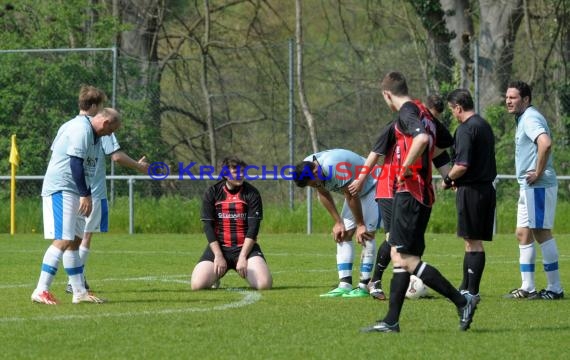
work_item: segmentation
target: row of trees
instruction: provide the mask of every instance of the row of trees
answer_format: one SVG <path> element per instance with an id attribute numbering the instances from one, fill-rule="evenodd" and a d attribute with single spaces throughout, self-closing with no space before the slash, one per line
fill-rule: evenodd
<path id="1" fill-rule="evenodd" d="M 378 93 L 378 80 L 387 71 L 396 69 L 406 73 L 415 95 L 421 98 L 432 92 L 445 93 L 456 86 L 479 90 L 478 97 L 483 114 L 494 124 L 498 140 L 500 172 L 512 173 L 512 118 L 506 116 L 501 101 L 508 80 L 519 77 L 535 86 L 535 102 L 548 116 L 556 133 L 558 155 L 566 153 L 570 119 L 570 66 L 570 0 L 297 0 L 293 1 L 267 0 L 91 0 L 47 1 L 20 0 L 12 3 L 0 1 L 0 86 L 0 149 L 8 149 L 9 134 L 18 134 L 22 157 L 21 174 L 43 174 L 49 146 L 59 125 L 77 111 L 76 94 L 81 83 L 92 83 L 115 95 L 115 101 L 124 116 L 124 129 L 118 134 L 120 142 L 134 156 L 144 153 L 152 160 L 216 164 L 221 157 L 236 152 L 252 163 L 281 165 L 289 162 L 289 116 L 295 117 L 294 144 L 296 161 L 310 152 L 333 147 L 345 147 L 366 154 L 380 126 L 391 116 Z M 108 48 L 117 45 L 118 63 L 114 68 L 112 52 L 73 52 L 9 53 L 5 50 L 52 48 Z M 292 113 L 290 107 L 289 88 L 292 73 L 296 79 Z M 558 172 L 565 173 L 569 163 L 560 155 Z M 294 67 L 291 67 L 290 39 L 294 39 Z M 1 163 L 0 172 L 7 174 L 8 164 Z"/>

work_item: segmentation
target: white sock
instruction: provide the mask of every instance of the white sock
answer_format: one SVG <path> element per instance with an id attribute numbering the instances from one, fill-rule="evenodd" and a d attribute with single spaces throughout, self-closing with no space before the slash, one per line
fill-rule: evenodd
<path id="1" fill-rule="evenodd" d="M 535 266 L 536 250 L 533 242 L 532 244 L 524 245 L 519 245 L 520 255 L 519 259 L 522 282 L 521 289 L 528 291 L 535 291 Z"/>
<path id="2" fill-rule="evenodd" d="M 41 271 L 37 286 L 36 291 L 40 292 L 49 290 L 58 269 L 59 262 L 62 258 L 63 252 L 55 246 L 51 245 L 46 251 L 43 258 Z"/>
<path id="3" fill-rule="evenodd" d="M 90 249 L 86 247 L 82 246 L 80 246 L 79 249 L 79 256 L 81 260 L 82 265 L 85 266 L 86 263 L 90 253 Z"/>
<path id="4" fill-rule="evenodd" d="M 360 286 L 364 285 L 364 289 L 371 278 L 371 274 L 374 266 L 376 255 L 376 239 L 371 239 L 373 240 L 366 241 L 361 254 L 360 277 Z"/>
<path id="5" fill-rule="evenodd" d="M 82 246 L 80 246 L 79 249 L 79 256 L 81 260 L 81 264 L 83 267 L 83 275 L 82 273 L 83 282 L 85 282 L 85 266 L 90 253 L 90 249 L 86 247 Z"/>
<path id="6" fill-rule="evenodd" d="M 75 250 L 76 251 L 66 250 L 63 255 L 63 262 L 64 268 L 69 278 L 69 282 L 72 286 L 74 295 L 78 294 L 82 294 L 86 292 L 83 282 L 83 268 L 81 264 L 81 260 L 79 256 L 79 251 Z"/>
<path id="7" fill-rule="evenodd" d="M 540 245 L 542 253 L 544 270 L 546 274 L 548 285 L 545 289 L 553 292 L 558 293 L 562 292 L 558 262 L 559 257 L 556 242 L 554 238 L 546 241 L 541 244 Z"/>
<path id="8" fill-rule="evenodd" d="M 337 244 L 337 267 L 339 280 L 346 277 L 352 276 L 353 261 L 353 257 L 354 249 L 353 241 L 344 241 Z M 352 284 L 349 286 L 352 287 Z"/>

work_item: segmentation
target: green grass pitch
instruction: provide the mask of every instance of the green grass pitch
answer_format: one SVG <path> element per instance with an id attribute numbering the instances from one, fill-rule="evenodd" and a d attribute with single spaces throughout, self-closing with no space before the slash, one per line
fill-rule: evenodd
<path id="1" fill-rule="evenodd" d="M 442 359 L 474 358 L 489 359 L 563 359 L 568 355 L 570 340 L 570 301 L 531 301 L 502 299 L 505 292 L 521 284 L 518 269 L 518 248 L 514 236 L 500 235 L 486 245 L 487 261 L 481 292 L 482 299 L 470 331 L 459 333 L 456 309 L 449 301 L 430 291 L 434 298 L 406 302 L 402 313 L 400 334 L 362 334 L 359 329 L 372 323 L 386 312 L 388 304 L 367 298 L 353 299 L 322 299 L 318 296 L 336 284 L 335 246 L 330 236 L 294 234 L 262 235 L 259 239 L 274 276 L 274 289 L 259 292 L 246 289 L 244 280 L 231 271 L 223 280 L 221 289 L 196 292 L 189 291 L 189 276 L 206 243 L 201 235 L 137 235 L 95 234 L 86 273 L 89 283 L 99 296 L 108 299 L 108 303 L 71 305 L 71 296 L 65 293 L 66 276 L 61 265 L 52 289 L 61 304 L 56 306 L 32 304 L 29 297 L 37 281 L 43 254 L 49 243 L 36 234 L 0 237 L 0 292 L 1 296 L 0 329 L 2 340 L 0 359 L 169 359 L 274 359 L 419 358 Z M 428 234 L 424 260 L 434 265 L 455 285 L 460 281 L 464 243 L 452 235 Z M 559 235 L 560 263 L 563 285 L 570 286 L 570 235 Z M 537 265 L 537 287 L 544 287 L 546 281 L 538 250 Z M 386 291 L 392 274 L 387 272 L 384 279 Z M 354 270 L 355 284 L 359 274 Z M 358 254 L 354 266 L 358 270 Z"/>

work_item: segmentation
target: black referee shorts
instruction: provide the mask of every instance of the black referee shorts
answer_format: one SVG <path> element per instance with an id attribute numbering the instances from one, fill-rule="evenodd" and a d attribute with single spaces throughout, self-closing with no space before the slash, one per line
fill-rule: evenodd
<path id="1" fill-rule="evenodd" d="M 425 234 L 431 213 L 431 208 L 422 204 L 417 200 L 408 192 L 400 192 L 395 195 L 393 202 L 389 244 L 394 247 L 400 253 L 418 256 L 422 256 L 425 249 Z"/>
<path id="2" fill-rule="evenodd" d="M 457 235 L 465 239 L 492 241 L 496 201 L 496 191 L 491 183 L 471 184 L 458 187 L 456 195 L 457 219 L 458 217 Z"/>

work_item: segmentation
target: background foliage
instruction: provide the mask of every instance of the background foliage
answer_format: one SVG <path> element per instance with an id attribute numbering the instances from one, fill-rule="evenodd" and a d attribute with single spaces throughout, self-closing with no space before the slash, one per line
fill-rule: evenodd
<path id="1" fill-rule="evenodd" d="M 0 155 L 7 160 L 10 135 L 16 133 L 22 160 L 18 175 L 39 175 L 45 172 L 50 144 L 60 124 L 77 113 L 77 94 L 80 84 L 89 83 L 104 89 L 123 115 L 124 125 L 117 135 L 122 146 L 134 159 L 144 154 L 152 161 L 164 161 L 176 167 L 179 162 L 213 165 L 226 155 L 237 154 L 253 165 L 282 166 L 289 163 L 289 142 L 292 137 L 295 163 L 313 151 L 305 118 L 298 108 L 297 85 L 290 99 L 290 40 L 295 37 L 295 14 L 292 1 L 191 1 L 121 0 L 19 1 L 0 0 Z M 481 111 L 496 131 L 498 173 L 513 174 L 514 119 L 505 111 L 493 79 L 520 78 L 534 85 L 534 104 L 547 116 L 554 134 L 557 173 L 567 175 L 570 164 L 569 134 L 570 120 L 569 39 L 570 0 L 516 0 L 499 9 L 498 2 L 479 0 L 404 1 L 302 0 L 303 16 L 304 89 L 315 120 L 318 149 L 342 147 L 367 155 L 379 129 L 392 116 L 378 93 L 378 80 L 390 69 L 406 73 L 412 94 L 420 99 L 435 91 L 444 95 L 455 87 L 466 86 L 481 100 Z M 149 186 L 137 186 L 138 195 L 158 197 L 170 195 L 191 199 L 203 192 L 187 182 L 156 182 Z M 288 197 L 289 183 L 276 182 L 263 193 L 269 202 L 280 202 Z M 18 196 L 34 196 L 39 193 L 39 184 L 30 182 L 18 187 Z M 508 49 L 512 54 L 489 54 L 483 37 L 488 35 L 496 48 Z M 473 25 L 460 31 L 450 20 L 460 15 L 468 16 L 464 23 Z M 513 30 L 512 45 L 502 46 L 501 29 Z M 8 197 L 7 182 L 0 182 L 2 200 Z M 114 191 L 125 194 L 126 182 L 117 182 Z M 9 162 L 1 161 L 0 174 L 9 174 Z M 116 51 L 83 51 L 92 48 L 115 47 Z M 500 22 L 505 11 L 513 20 L 505 25 Z M 443 117 L 453 131 L 455 125 L 446 112 Z M 305 191 L 295 191 L 295 199 L 304 201 Z M 36 51 L 40 49 L 70 49 L 74 52 Z M 562 199 L 567 198 L 567 184 L 561 183 Z M 294 121 L 294 134 L 289 133 L 290 114 Z M 113 173 L 122 174 L 128 171 L 117 167 Z M 13 52 L 33 48 L 35 52 Z M 460 13 L 460 5 L 469 9 Z"/>

